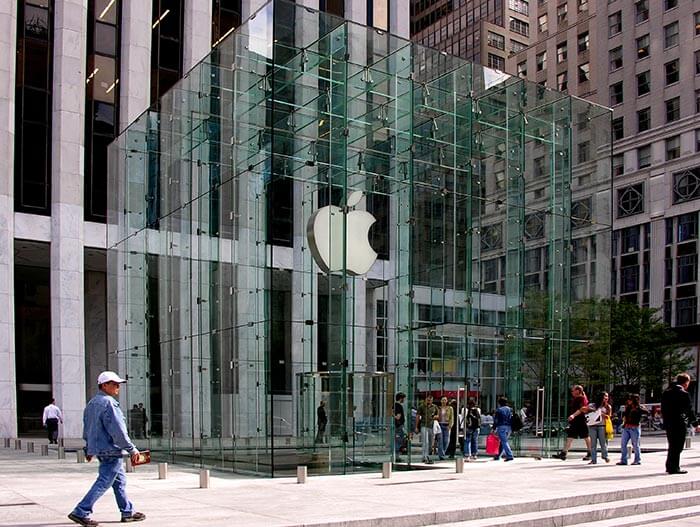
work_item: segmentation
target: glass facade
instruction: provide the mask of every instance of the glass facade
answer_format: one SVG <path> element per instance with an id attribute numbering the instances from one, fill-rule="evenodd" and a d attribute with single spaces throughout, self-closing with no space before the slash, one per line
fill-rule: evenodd
<path id="1" fill-rule="evenodd" d="M 520 452 L 541 455 L 559 447 L 565 422 L 570 374 L 579 373 L 573 360 L 606 336 L 608 317 L 594 299 L 610 295 L 610 110 L 325 13 L 277 0 L 257 11 L 110 145 L 109 280 L 111 358 L 129 382 L 123 405 L 145 404 L 151 436 L 140 440 L 162 458 L 264 475 L 290 474 L 301 463 L 313 473 L 344 473 L 368 468 L 393 458 L 395 393 L 406 392 L 407 431 L 413 423 L 411 410 L 428 394 L 449 396 L 461 407 L 467 397 L 477 397 L 484 412 L 492 410 L 499 394 L 533 410 L 531 428 L 515 441 Z M 417 435 L 407 446 L 408 463 L 420 462 Z"/>

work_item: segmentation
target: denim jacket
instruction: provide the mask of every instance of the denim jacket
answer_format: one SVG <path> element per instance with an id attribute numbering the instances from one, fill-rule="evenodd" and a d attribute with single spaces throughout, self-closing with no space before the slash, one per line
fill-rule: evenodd
<path id="1" fill-rule="evenodd" d="M 109 456 L 121 456 L 124 450 L 130 454 L 138 452 L 128 435 L 125 420 L 118 401 L 100 390 L 88 403 L 85 409 L 83 417 L 83 438 L 86 444 L 86 455 Z"/>
<path id="2" fill-rule="evenodd" d="M 500 406 L 496 411 L 494 415 L 494 422 L 493 427 L 495 428 L 499 426 L 511 426 L 512 421 L 512 411 L 510 407 L 506 406 Z"/>

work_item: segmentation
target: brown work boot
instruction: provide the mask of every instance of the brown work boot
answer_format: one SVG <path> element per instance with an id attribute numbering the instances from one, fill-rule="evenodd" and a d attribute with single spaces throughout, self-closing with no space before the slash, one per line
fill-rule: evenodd
<path id="1" fill-rule="evenodd" d="M 122 517 L 121 521 L 122 523 L 133 522 L 138 522 L 142 521 L 146 519 L 146 515 L 140 512 L 134 512 L 131 516 Z"/>

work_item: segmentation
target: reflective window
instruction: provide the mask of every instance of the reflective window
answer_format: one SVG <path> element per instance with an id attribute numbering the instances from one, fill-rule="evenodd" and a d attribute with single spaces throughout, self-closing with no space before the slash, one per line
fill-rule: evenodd
<path id="1" fill-rule="evenodd" d="M 643 132 L 650 129 L 651 125 L 651 115 L 650 108 L 645 108 L 637 112 L 637 128 L 638 132 Z"/>
<path id="2" fill-rule="evenodd" d="M 664 48 L 668 48 L 674 46 L 678 44 L 679 32 L 679 26 L 678 22 L 674 22 L 664 27 Z"/>
<path id="3" fill-rule="evenodd" d="M 183 38 L 183 0 L 153 0 L 152 21 L 151 66 L 151 102 L 154 102 L 179 80 L 182 76 Z"/>
<path id="4" fill-rule="evenodd" d="M 637 46 L 637 58 L 642 59 L 648 57 L 650 53 L 650 39 L 648 34 L 640 37 L 636 40 Z"/>
<path id="5" fill-rule="evenodd" d="M 666 122 L 672 122 L 680 119 L 680 97 L 675 97 L 675 98 L 665 101 L 666 113 Z"/>
<path id="6" fill-rule="evenodd" d="M 215 45 L 241 24 L 241 0 L 213 0 L 212 11 L 212 43 Z"/>
<path id="7" fill-rule="evenodd" d="M 637 95 L 640 96 L 648 94 L 650 91 L 650 79 L 651 81 L 650 71 L 646 71 L 637 75 Z"/>

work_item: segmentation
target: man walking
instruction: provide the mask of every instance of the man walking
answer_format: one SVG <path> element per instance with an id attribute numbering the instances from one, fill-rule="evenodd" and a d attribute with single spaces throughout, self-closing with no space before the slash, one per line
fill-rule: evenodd
<path id="1" fill-rule="evenodd" d="M 117 400 L 121 384 L 127 382 L 112 371 L 104 371 L 98 377 L 98 392 L 87 404 L 83 417 L 86 458 L 88 462 L 96 455 L 99 461 L 99 470 L 97 479 L 86 495 L 68 516 L 74 522 L 84 526 L 98 526 L 98 522 L 90 518 L 95 503 L 109 488 L 113 489 L 121 515 L 121 522 L 137 522 L 146 519 L 142 512 L 134 512 L 133 504 L 129 501 L 125 491 L 126 479 L 121 455 L 125 451 L 131 456 L 132 462 L 136 461 L 139 452 L 133 444 L 127 433 L 125 420 Z"/>
<path id="2" fill-rule="evenodd" d="M 674 383 L 663 393 L 661 403 L 661 410 L 667 438 L 668 447 L 666 463 L 666 473 L 671 474 L 687 474 L 686 470 L 680 470 L 680 456 L 684 446 L 688 426 L 698 427 L 698 422 L 692 408 L 690 396 L 687 391 L 690 383 L 690 375 L 683 373 L 678 375 Z"/>
<path id="3" fill-rule="evenodd" d="M 317 434 L 315 439 L 315 443 L 325 443 L 325 435 L 326 427 L 328 420 L 327 413 L 325 407 L 325 401 L 321 400 L 317 409 Z"/>
<path id="4" fill-rule="evenodd" d="M 405 433 L 405 414 L 403 404 L 406 397 L 405 393 L 400 392 L 395 395 L 394 412 L 394 451 L 394 458 L 395 462 L 401 462 L 400 454 L 406 434 Z"/>
<path id="5" fill-rule="evenodd" d="M 416 428 L 415 432 L 421 434 L 422 461 L 429 465 L 433 463 L 430 455 L 434 439 L 433 424 L 437 417 L 438 409 L 433 403 L 433 395 L 427 394 L 425 400 L 419 404 L 417 418 Z"/>
<path id="6" fill-rule="evenodd" d="M 582 460 L 590 460 L 591 444 L 587 423 L 585 415 L 588 411 L 589 402 L 582 386 L 574 385 L 571 390 L 570 414 L 567 419 L 569 423 L 566 429 L 567 437 L 564 449 L 552 457 L 554 457 L 562 460 L 566 460 L 568 452 L 574 440 L 578 438 L 583 439 L 586 445 L 587 453 Z"/>
<path id="7" fill-rule="evenodd" d="M 43 426 L 46 428 L 49 444 L 57 444 L 59 421 L 62 425 L 63 422 L 61 410 L 55 404 L 55 399 L 52 399 L 50 404 L 45 407 L 43 411 Z"/>

